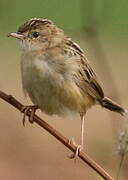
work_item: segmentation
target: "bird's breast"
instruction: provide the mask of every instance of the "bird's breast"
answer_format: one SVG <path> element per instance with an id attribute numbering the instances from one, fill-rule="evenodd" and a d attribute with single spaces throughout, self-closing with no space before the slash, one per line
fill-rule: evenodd
<path id="1" fill-rule="evenodd" d="M 58 71 L 59 67 L 54 66 L 54 64 L 48 62 L 45 58 L 39 59 L 34 58 L 36 59 L 23 58 L 21 62 L 21 66 L 22 76 L 23 87 L 30 97 L 33 103 L 39 106 L 41 110 L 45 112 L 50 115 L 56 114 L 62 116 L 68 116 L 72 114 L 75 114 L 81 111 L 81 105 L 84 100 L 79 89 L 76 85 L 72 78 L 70 72 L 69 74 L 65 72 L 65 74 L 60 71 Z"/>

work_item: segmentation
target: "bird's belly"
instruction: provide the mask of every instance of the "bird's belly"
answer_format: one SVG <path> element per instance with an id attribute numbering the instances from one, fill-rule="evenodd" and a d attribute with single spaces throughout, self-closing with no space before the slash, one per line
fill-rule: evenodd
<path id="1" fill-rule="evenodd" d="M 79 112 L 79 107 L 78 103 L 77 95 L 73 95 L 76 94 L 70 90 L 72 89 L 68 87 L 69 86 L 65 84 L 67 83 L 66 81 L 64 82 L 63 78 L 61 76 L 53 75 L 54 76 L 45 75 L 43 78 L 43 75 L 38 72 L 31 71 L 33 72 L 28 74 L 27 75 L 27 80 L 24 76 L 23 85 L 24 89 L 26 90 L 31 99 L 34 104 L 39 106 L 42 111 L 50 115 L 68 116 L 71 116 L 71 118 L 77 113 Z"/>
<path id="2" fill-rule="evenodd" d="M 69 117 L 69 116 L 71 117 L 78 113 L 77 107 L 76 109 L 70 108 L 70 107 L 65 105 L 58 96 L 51 91 L 51 92 L 46 91 L 45 87 L 44 89 L 43 87 L 41 92 L 41 88 L 36 94 L 36 92 L 32 93 L 32 96 L 30 95 L 33 102 L 33 103 L 38 105 L 42 111 L 43 112 L 44 112 L 49 115 L 57 115 L 63 117 Z M 43 91 L 45 92 L 42 93 L 42 90 Z"/>
<path id="3" fill-rule="evenodd" d="M 60 73 L 58 73 L 54 71 L 45 65 L 43 63 L 43 66 L 38 64 L 39 65 L 33 66 L 28 66 L 26 69 L 26 66 L 22 66 L 22 77 L 23 87 L 27 92 L 31 99 L 34 104 L 39 106 L 42 111 L 50 115 L 69 116 L 75 115 L 77 112 L 77 114 L 82 111 L 86 111 L 92 104 L 92 103 L 87 95 L 87 97 L 83 97 L 79 89 L 71 77 L 64 77 L 64 75 Z"/>

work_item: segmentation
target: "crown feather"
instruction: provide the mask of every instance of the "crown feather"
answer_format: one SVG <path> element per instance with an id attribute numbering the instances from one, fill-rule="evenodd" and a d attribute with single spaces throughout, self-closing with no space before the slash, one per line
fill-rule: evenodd
<path id="1" fill-rule="evenodd" d="M 52 24 L 54 23 L 51 21 L 51 20 L 39 18 L 33 18 L 27 21 L 22 25 L 18 28 L 18 32 L 22 33 L 26 31 L 31 30 L 33 27 L 33 29 L 41 25 Z"/>

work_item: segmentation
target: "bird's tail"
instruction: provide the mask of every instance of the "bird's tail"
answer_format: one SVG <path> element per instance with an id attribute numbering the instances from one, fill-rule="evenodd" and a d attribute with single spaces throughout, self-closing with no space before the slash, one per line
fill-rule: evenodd
<path id="1" fill-rule="evenodd" d="M 110 110 L 121 114 L 121 115 L 125 115 L 127 112 L 127 110 L 126 110 L 116 103 L 114 102 L 110 99 L 106 97 L 104 97 L 100 102 L 101 106 Z"/>

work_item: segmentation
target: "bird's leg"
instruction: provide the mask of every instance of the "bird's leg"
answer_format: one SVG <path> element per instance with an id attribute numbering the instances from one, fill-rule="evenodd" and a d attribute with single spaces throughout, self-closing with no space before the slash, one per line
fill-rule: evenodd
<path id="1" fill-rule="evenodd" d="M 81 121 L 81 147 L 83 150 L 84 140 L 84 125 L 85 117 L 85 113 L 80 113 Z"/>
<path id="2" fill-rule="evenodd" d="M 78 156 L 79 150 L 80 152 L 83 148 L 83 143 L 84 145 L 83 141 L 84 143 L 84 127 L 85 113 L 81 112 L 83 113 L 80 113 L 81 121 L 81 144 L 80 145 L 76 145 L 76 144 L 73 138 L 71 139 L 69 143 L 71 143 L 76 146 L 76 150 L 75 153 L 68 157 L 71 159 L 75 159 L 74 160 L 76 163 L 76 159 Z"/>
<path id="3" fill-rule="evenodd" d="M 23 108 L 21 110 L 22 113 L 24 113 L 22 123 L 23 121 L 23 126 L 25 126 L 25 122 L 28 111 L 32 112 L 31 113 L 29 117 L 29 122 L 32 123 L 34 122 L 34 119 L 33 118 L 37 109 L 40 108 L 36 105 L 30 105 L 28 106 L 23 106 Z"/>

